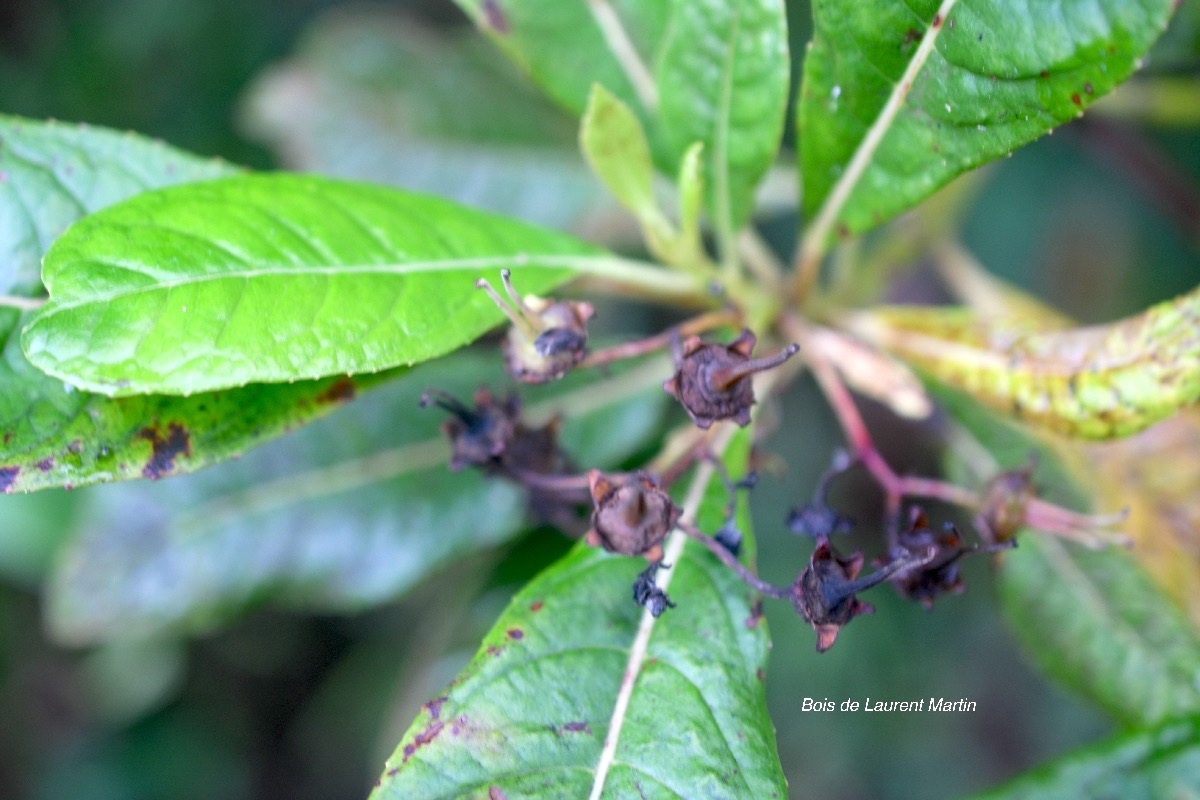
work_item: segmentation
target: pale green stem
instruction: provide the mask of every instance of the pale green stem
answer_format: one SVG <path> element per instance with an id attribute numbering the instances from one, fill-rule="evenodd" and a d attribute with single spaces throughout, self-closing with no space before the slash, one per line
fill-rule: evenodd
<path id="1" fill-rule="evenodd" d="M 935 15 L 935 22 L 927 28 L 904 72 L 831 191 L 821 206 L 804 236 L 796 264 L 793 295 L 796 300 L 803 299 L 815 277 L 821 260 L 827 249 L 829 236 L 843 208 L 869 166 L 885 136 L 890 129 L 914 84 L 917 75 L 925 64 L 943 27 L 958 0 L 943 0 Z"/>

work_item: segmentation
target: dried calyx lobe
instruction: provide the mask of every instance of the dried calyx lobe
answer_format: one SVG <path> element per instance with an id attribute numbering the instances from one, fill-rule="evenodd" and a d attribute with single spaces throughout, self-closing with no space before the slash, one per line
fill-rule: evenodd
<path id="1" fill-rule="evenodd" d="M 579 301 L 557 301 L 533 296 L 521 297 L 513 287 L 510 270 L 504 269 L 500 277 L 510 301 L 505 301 L 485 279 L 479 279 L 475 285 L 486 292 L 512 323 L 503 345 L 506 369 L 513 378 L 524 383 L 541 383 L 560 378 L 585 358 L 587 345 L 587 322 L 594 314 L 593 305 Z"/>
<path id="2" fill-rule="evenodd" d="M 689 337 L 674 349 L 676 373 L 664 383 L 664 389 L 680 401 L 697 426 L 706 429 L 719 420 L 730 419 L 743 426 L 749 423 L 751 407 L 755 401 L 751 379 L 753 374 L 781 365 L 799 349 L 794 343 L 772 357 L 751 360 L 750 356 L 757 340 L 752 331 L 744 330 L 730 345 L 705 342 L 698 337 Z"/>

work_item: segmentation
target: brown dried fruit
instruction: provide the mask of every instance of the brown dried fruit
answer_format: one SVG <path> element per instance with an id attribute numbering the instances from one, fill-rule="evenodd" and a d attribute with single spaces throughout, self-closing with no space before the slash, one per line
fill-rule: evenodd
<path id="1" fill-rule="evenodd" d="M 474 396 L 475 408 L 469 408 L 448 393 L 438 390 L 427 390 L 420 399 L 420 407 L 436 405 L 453 415 L 442 425 L 442 429 L 451 440 L 452 454 L 449 467 L 456 472 L 467 466 L 498 467 L 502 457 L 515 435 L 520 414 L 520 399 L 516 394 L 510 394 L 498 403 L 486 387 L 479 387 Z"/>
<path id="2" fill-rule="evenodd" d="M 593 305 L 579 301 L 556 301 L 534 296 L 520 297 L 511 283 L 511 271 L 506 269 L 501 271 L 502 281 L 511 303 L 505 301 L 484 278 L 476 282 L 477 288 L 483 288 L 512 323 L 503 345 L 506 369 L 513 378 L 524 383 L 541 383 L 560 378 L 585 358 L 587 342 L 587 322 L 594 314 Z"/>
<path id="3" fill-rule="evenodd" d="M 856 616 L 874 612 L 874 607 L 857 599 L 856 594 L 883 582 L 899 571 L 926 563 L 934 554 L 929 552 L 920 557 L 913 557 L 897 560 L 863 578 L 857 578 L 863 564 L 863 555 L 859 553 L 843 558 L 832 548 L 827 537 L 820 536 L 808 566 L 792 585 L 791 598 L 794 608 L 817 632 L 817 652 L 823 652 L 832 647 L 841 628 Z"/>
<path id="4" fill-rule="evenodd" d="M 1011 541 L 1018 531 L 1025 526 L 1027 505 L 1037 495 L 1032 480 L 1032 475 L 1036 465 L 1036 458 L 1032 456 L 1024 466 L 1001 473 L 988 482 L 984 490 L 976 523 L 982 537 L 991 542 L 1000 543 Z"/>
<path id="5" fill-rule="evenodd" d="M 957 560 L 974 549 L 966 547 L 956 528 L 949 524 L 940 534 L 931 529 L 926 514 L 919 508 L 914 507 L 911 512 L 909 526 L 899 534 L 897 545 L 892 549 L 891 560 L 903 559 L 934 549 L 934 558 L 919 569 L 909 569 L 893 575 L 892 582 L 903 596 L 919 601 L 927 609 L 932 608 L 935 598 L 946 593 L 960 594 L 965 588 L 958 569 Z"/>
<path id="6" fill-rule="evenodd" d="M 587 473 L 593 502 L 592 526 L 587 535 L 588 544 L 602 546 L 606 551 L 626 555 L 642 555 L 652 562 L 662 560 L 662 542 L 678 521 L 681 511 L 649 475 L 640 472 L 623 479 L 608 477 L 596 469 Z"/>
<path id="7" fill-rule="evenodd" d="M 675 353 L 676 374 L 664 383 L 664 389 L 679 400 L 698 427 L 705 429 L 721 419 L 732 419 L 742 427 L 750 422 L 750 409 L 755 401 L 751 379 L 753 374 L 778 366 L 800 349 L 795 343 L 773 356 L 751 360 L 750 355 L 756 342 L 756 336 L 747 328 L 729 345 L 705 342 L 696 336 L 686 338 Z"/>
<path id="8" fill-rule="evenodd" d="M 932 557 L 919 567 L 907 567 L 894 574 L 891 580 L 901 595 L 920 602 L 929 610 L 938 596 L 949 593 L 958 594 L 965 590 L 957 562 L 966 554 L 990 552 L 1017 546 L 1015 540 L 983 547 L 966 545 L 955 527 L 948 522 L 940 533 L 933 530 L 924 511 L 918 507 L 912 507 L 908 528 L 899 533 L 896 545 L 892 548 L 890 561 L 909 560 L 932 552 Z"/>

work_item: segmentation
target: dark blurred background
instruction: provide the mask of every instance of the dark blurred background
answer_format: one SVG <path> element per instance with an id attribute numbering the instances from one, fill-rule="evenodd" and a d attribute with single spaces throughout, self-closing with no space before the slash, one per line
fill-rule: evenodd
<path id="1" fill-rule="evenodd" d="M 59 548 L 88 523 L 89 497 L 99 489 L 0 499 L 0 798 L 363 798 L 418 708 L 463 665 L 511 593 L 570 545 L 546 530 L 456 563 L 392 603 L 355 615 L 313 615 L 264 607 L 203 635 L 77 648 L 58 646 L 44 634 L 42 592 Z M 435 188 L 453 177 L 412 172 L 394 142 L 425 141 L 453 167 L 464 160 L 437 150 L 441 123 L 458 134 L 496 120 L 414 121 L 378 98 L 454 88 L 454 71 L 439 72 L 439 43 L 469 32 L 450 0 L 417 0 L 369 7 L 325 0 L 207 0 L 3 0 L 0 4 L 0 112 L 128 129 L 254 168 L 303 168 Z M 814 654 L 812 633 L 787 609 L 768 607 L 774 642 L 767 691 L 794 797 L 861 798 L 943 798 L 982 788 L 1115 729 L 1103 716 L 1043 680 L 1027 664 L 996 610 L 987 563 L 981 558 L 966 568 L 969 591 L 926 612 L 883 589 L 872 593 L 878 614 L 856 622 L 826 655 Z M 986 170 L 959 209 L 963 239 L 987 266 L 1085 321 L 1111 319 L 1200 283 L 1199 95 L 1189 125 L 1154 115 L 1091 114 Z M 787 399 L 772 445 L 783 467 L 765 478 L 753 497 L 763 564 L 795 563 L 808 546 L 783 530 L 786 509 L 807 499 L 839 440 L 836 424 L 809 383 Z M 801 698 L 919 699 L 931 695 L 976 700 L 978 712 L 946 716 L 799 713 Z M 886 454 L 903 469 L 937 470 L 936 425 L 904 426 L 867 404 Z M 1186 2 L 1146 74 L 1195 78 L 1200 13 Z M 610 229 L 590 196 L 570 205 L 573 219 L 559 219 L 534 203 L 528 215 L 597 235 Z M 848 482 L 834 498 L 868 526 L 879 500 Z M 799 59 L 810 30 L 807 3 L 789 3 L 794 50 Z M 368 84 L 365 107 L 321 90 L 324 79 Z M 550 119 L 540 132 L 514 131 L 514 140 L 536 135 L 569 147 L 572 123 Z M 785 253 L 794 235 L 794 217 L 782 212 L 764 230 Z"/>

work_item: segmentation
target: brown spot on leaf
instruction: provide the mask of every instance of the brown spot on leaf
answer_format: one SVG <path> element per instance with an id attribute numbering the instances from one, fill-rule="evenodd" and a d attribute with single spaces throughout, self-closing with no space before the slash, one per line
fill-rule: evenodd
<path id="1" fill-rule="evenodd" d="M 425 707 L 429 712 L 433 720 L 438 720 L 442 706 L 444 705 L 448 698 L 443 695 L 432 700 L 425 704 Z"/>
<path id="2" fill-rule="evenodd" d="M 3 440 L 3 444 L 8 445 L 14 436 L 14 432 L 10 431 L 4 433 Z"/>
<path id="3" fill-rule="evenodd" d="M 406 763 L 409 758 L 421 747 L 430 743 L 438 736 L 444 727 L 444 722 L 437 721 L 432 723 L 414 737 L 413 741 L 404 747 L 402 763 Z"/>
<path id="4" fill-rule="evenodd" d="M 932 27 L 936 29 L 942 26 L 943 19 L 942 14 L 935 14 L 932 23 Z"/>
<path id="5" fill-rule="evenodd" d="M 165 437 L 160 428 L 152 426 L 142 429 L 137 436 L 151 442 L 152 454 L 142 470 L 143 476 L 155 480 L 171 473 L 175 468 L 175 460 L 180 454 L 191 457 L 190 438 L 185 427 L 176 421 L 168 425 Z"/>
<path id="6" fill-rule="evenodd" d="M 489 656 L 496 657 L 500 655 L 503 651 L 503 648 L 495 645 L 489 645 L 486 651 Z"/>
<path id="7" fill-rule="evenodd" d="M 511 639 L 519 641 L 524 638 L 524 633 L 521 629 L 517 628 L 512 628 L 507 631 L 507 636 Z"/>
<path id="8" fill-rule="evenodd" d="M 559 733 L 563 732 L 578 733 L 582 732 L 591 735 L 592 731 L 588 723 L 584 721 L 573 721 L 565 724 L 556 730 Z"/>
<path id="9" fill-rule="evenodd" d="M 53 456 L 37 461 L 36 466 L 42 473 L 48 472 L 53 468 L 54 462 Z"/>
<path id="10" fill-rule="evenodd" d="M 755 675 L 757 680 L 761 682 L 765 680 L 765 672 L 760 666 L 756 671 Z"/>
<path id="11" fill-rule="evenodd" d="M 906 32 L 902 45 L 906 47 L 918 41 L 921 37 L 921 32 L 915 28 L 909 28 Z"/>
<path id="12" fill-rule="evenodd" d="M 498 34 L 505 34 L 509 32 L 510 28 L 509 22 L 507 17 L 497 0 L 485 0 L 482 4 L 482 9 L 485 25 Z"/>
<path id="13" fill-rule="evenodd" d="M 353 399 L 356 394 L 356 388 L 352 379 L 348 377 L 341 377 L 315 397 L 315 401 L 320 404 L 327 404 L 344 403 Z"/>
<path id="14" fill-rule="evenodd" d="M 1049 77 L 1049 71 L 1047 70 L 1042 70 L 1039 74 L 1039 78 L 1045 79 Z"/>
<path id="15" fill-rule="evenodd" d="M 536 613 L 540 611 L 544 606 L 544 602 L 541 600 L 537 600 L 532 603 L 529 608 L 531 612 Z"/>
<path id="16" fill-rule="evenodd" d="M 506 800 L 506 795 L 500 787 L 496 785 L 490 785 L 488 793 L 488 800 Z"/>
<path id="17" fill-rule="evenodd" d="M 745 626 L 750 629 L 756 629 L 764 618 L 762 599 L 760 598 L 752 605 L 749 615 L 744 622 Z"/>
<path id="18" fill-rule="evenodd" d="M 1089 95 L 1094 95 L 1094 85 L 1090 82 L 1085 82 L 1083 86 L 1084 92 Z"/>
<path id="19" fill-rule="evenodd" d="M 5 467 L 0 467 L 0 491 L 7 492 L 18 476 L 20 472 L 20 467 L 16 466 L 9 466 Z"/>
<path id="20" fill-rule="evenodd" d="M 1080 95 L 1074 92 L 1071 96 L 1071 101 L 1076 105 L 1081 107 L 1082 103 Z"/>

